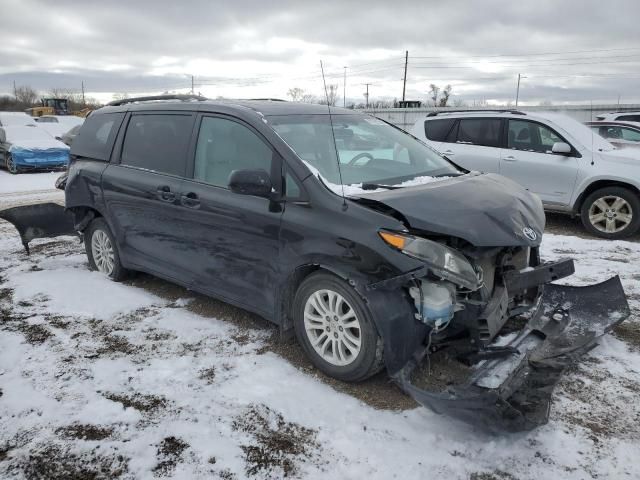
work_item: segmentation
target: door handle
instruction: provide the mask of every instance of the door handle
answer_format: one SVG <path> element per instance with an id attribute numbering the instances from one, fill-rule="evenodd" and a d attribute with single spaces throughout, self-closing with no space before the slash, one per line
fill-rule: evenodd
<path id="1" fill-rule="evenodd" d="M 199 208 L 200 206 L 200 201 L 198 195 L 193 192 L 191 192 L 181 195 L 181 204 L 186 207 L 191 208 Z"/>
<path id="2" fill-rule="evenodd" d="M 513 156 L 509 155 L 511 156 L 504 157 L 503 160 L 510 162 L 514 162 L 518 160 Z"/>
<path id="3" fill-rule="evenodd" d="M 171 190 L 169 186 L 165 185 L 161 186 L 157 186 L 156 194 L 157 198 L 163 201 L 168 202 L 174 202 L 176 197 L 175 193 L 171 192 Z"/>
<path id="4" fill-rule="evenodd" d="M 452 150 L 449 150 L 442 152 L 447 155 L 455 155 L 455 152 L 451 151 Z"/>

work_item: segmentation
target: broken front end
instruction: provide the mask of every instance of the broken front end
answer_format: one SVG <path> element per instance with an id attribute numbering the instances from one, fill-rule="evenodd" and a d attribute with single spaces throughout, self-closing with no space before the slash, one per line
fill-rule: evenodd
<path id="1" fill-rule="evenodd" d="M 563 286 L 549 283 L 575 273 L 573 259 L 541 264 L 538 247 L 481 248 L 459 245 L 454 249 L 441 242 L 390 232 L 381 232 L 383 239 L 392 246 L 425 262 L 425 267 L 368 286 L 368 290 L 404 290 L 413 308 L 415 319 L 427 329 L 426 339 L 400 368 L 390 368 L 390 373 L 399 386 L 419 403 L 439 413 L 446 414 L 493 432 L 528 430 L 547 422 L 553 388 L 566 368 L 596 345 L 597 339 L 626 318 L 630 312 L 619 278 L 615 277 L 599 284 L 582 287 Z"/>

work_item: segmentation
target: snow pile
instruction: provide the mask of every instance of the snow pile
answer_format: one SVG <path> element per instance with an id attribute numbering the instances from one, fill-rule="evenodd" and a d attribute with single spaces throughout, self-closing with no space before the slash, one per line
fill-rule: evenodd
<path id="1" fill-rule="evenodd" d="M 46 173 L 33 173 L 17 175 L 13 175 L 4 170 L 0 170 L 0 195 L 9 193 L 16 194 L 21 193 L 28 196 L 34 192 L 45 190 L 49 190 L 62 193 L 61 191 L 55 189 L 55 181 L 61 174 L 60 172 Z"/>

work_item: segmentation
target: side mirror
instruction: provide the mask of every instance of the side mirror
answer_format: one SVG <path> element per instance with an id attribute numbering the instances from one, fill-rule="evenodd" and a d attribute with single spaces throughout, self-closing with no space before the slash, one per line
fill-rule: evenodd
<path id="1" fill-rule="evenodd" d="M 271 180 L 269 175 L 265 170 L 261 169 L 252 170 L 251 168 L 244 170 L 236 170 L 232 171 L 229 177 L 228 185 L 231 191 L 238 194 L 255 196 L 268 198 L 271 196 L 272 188 Z"/>
<path id="2" fill-rule="evenodd" d="M 551 151 L 555 154 L 559 154 L 566 155 L 570 154 L 572 151 L 572 149 L 570 145 L 564 142 L 555 142 L 552 147 Z"/>

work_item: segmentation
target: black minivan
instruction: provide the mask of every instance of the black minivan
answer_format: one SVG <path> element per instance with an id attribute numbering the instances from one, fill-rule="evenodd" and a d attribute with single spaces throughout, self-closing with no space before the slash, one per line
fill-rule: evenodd
<path id="1" fill-rule="evenodd" d="M 326 374 L 345 381 L 361 381 L 384 367 L 410 394 L 433 407 L 441 393 L 420 397 L 407 376 L 407 367 L 426 355 L 445 350 L 475 373 L 475 388 L 480 388 L 477 366 L 484 366 L 486 376 L 494 375 L 501 361 L 517 353 L 518 344 L 492 345 L 504 327 L 517 328 L 512 319 L 531 310 L 538 320 L 550 311 L 541 309 L 542 285 L 573 273 L 572 260 L 542 265 L 538 251 L 546 219 L 539 198 L 499 175 L 469 172 L 457 166 L 405 132 L 374 117 L 341 108 L 277 101 L 212 101 L 186 96 L 122 100 L 94 112 L 86 120 L 73 144 L 65 192 L 67 209 L 74 213 L 76 230 L 83 232 L 90 267 L 118 281 L 130 271 L 146 272 L 250 310 L 279 325 L 284 333 L 293 331 L 312 362 Z M 544 334 L 537 343 L 526 335 L 528 348 L 544 347 Z"/>

